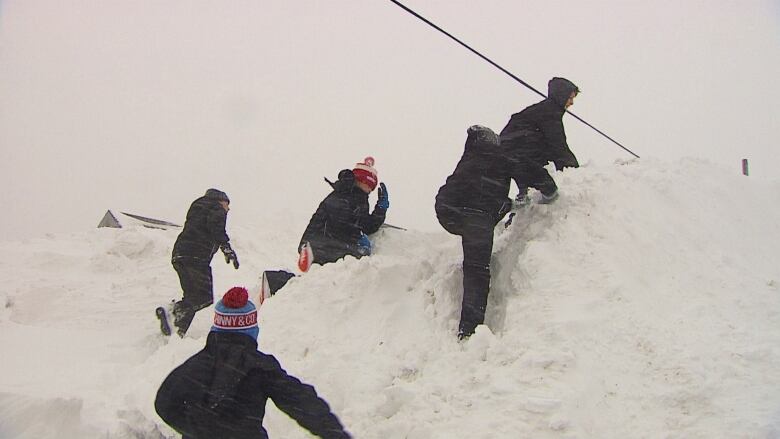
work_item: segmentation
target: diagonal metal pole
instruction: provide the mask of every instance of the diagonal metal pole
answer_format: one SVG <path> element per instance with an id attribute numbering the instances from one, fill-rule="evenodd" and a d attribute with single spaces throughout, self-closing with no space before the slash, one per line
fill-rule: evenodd
<path id="1" fill-rule="evenodd" d="M 547 96 L 526 82 L 516 76 L 504 68 L 443 29 L 403 4 L 396 0 L 389 0 L 410 14 L 414 16 L 440 32 L 492 65 L 509 76 L 516 81 L 546 99 Z M 564 110 L 569 114 L 578 120 L 635 157 L 640 158 L 639 156 L 594 126 L 570 111 Z"/>

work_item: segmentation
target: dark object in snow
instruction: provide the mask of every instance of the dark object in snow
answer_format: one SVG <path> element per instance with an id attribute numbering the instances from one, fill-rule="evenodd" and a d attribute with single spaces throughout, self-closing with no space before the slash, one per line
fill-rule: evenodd
<path id="1" fill-rule="evenodd" d="M 161 333 L 165 336 L 170 336 L 172 332 L 168 319 L 167 310 L 163 307 L 157 307 L 155 311 L 156 315 L 159 320 Z"/>
<path id="2" fill-rule="evenodd" d="M 132 224 L 139 224 L 149 228 L 166 230 L 173 227 L 180 228 L 181 226 L 167 221 L 155 219 L 125 212 L 120 212 L 120 213 L 135 220 Z M 105 227 L 114 228 L 123 228 L 122 225 L 114 214 L 109 209 L 96 227 L 101 228 Z"/>
<path id="3" fill-rule="evenodd" d="M 265 270 L 261 277 L 261 293 L 260 295 L 262 301 L 272 296 L 285 285 L 290 280 L 295 277 L 295 274 L 284 270 Z"/>
<path id="4" fill-rule="evenodd" d="M 110 210 L 107 210 L 104 216 L 99 223 L 97 227 L 100 228 L 106 227 L 111 228 L 122 228 L 122 227 L 117 218 L 113 214 Z"/>
<path id="5" fill-rule="evenodd" d="M 157 226 L 172 227 L 176 227 L 178 228 L 182 226 L 167 221 L 155 219 L 133 214 L 128 213 L 124 212 L 120 212 L 127 216 L 149 224 L 150 225 L 144 224 L 147 227 Z"/>

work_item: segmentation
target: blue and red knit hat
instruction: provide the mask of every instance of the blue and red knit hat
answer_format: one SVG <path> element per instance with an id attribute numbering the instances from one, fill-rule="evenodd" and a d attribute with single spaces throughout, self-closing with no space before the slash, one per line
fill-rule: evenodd
<path id="1" fill-rule="evenodd" d="M 256 340 L 259 334 L 259 330 L 256 307 L 249 299 L 248 291 L 243 287 L 233 287 L 226 292 L 221 300 L 218 301 L 215 307 L 214 323 L 210 331 L 219 332 L 230 332 L 246 334 Z"/>

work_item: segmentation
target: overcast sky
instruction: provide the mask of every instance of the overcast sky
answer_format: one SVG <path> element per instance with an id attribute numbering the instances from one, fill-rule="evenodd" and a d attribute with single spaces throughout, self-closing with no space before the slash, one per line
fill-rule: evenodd
<path id="1" fill-rule="evenodd" d="M 0 7 L 0 200 L 7 211 L 0 219 L 0 240 L 95 227 L 108 207 L 182 223 L 188 203 L 212 186 L 226 191 L 233 201 L 229 224 L 254 221 L 268 215 L 289 217 L 291 226 L 302 227 L 329 188 L 323 181 L 371 154 L 391 196 L 390 223 L 435 231 L 433 197 L 460 157 L 467 126 L 478 122 L 499 131 L 511 114 L 539 100 L 537 95 L 386 0 L 293 1 L 73 0 L 1 0 Z M 644 158 L 672 161 L 688 156 L 709 158 L 738 174 L 741 158 L 750 158 L 753 178 L 777 179 L 780 92 L 774 83 L 780 76 L 780 1 L 675 0 L 525 1 L 406 0 L 406 4 L 544 92 L 550 76 L 566 76 L 583 90 L 572 110 Z M 608 163 L 632 157 L 568 116 L 564 118 L 570 146 L 586 168 L 588 163 Z"/>

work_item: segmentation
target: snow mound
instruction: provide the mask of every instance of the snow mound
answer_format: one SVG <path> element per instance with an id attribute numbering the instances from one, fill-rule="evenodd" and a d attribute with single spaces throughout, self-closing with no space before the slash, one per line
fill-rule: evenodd
<path id="1" fill-rule="evenodd" d="M 375 237 L 375 256 L 318 267 L 295 279 L 260 308 L 260 349 L 275 355 L 289 372 L 314 385 L 356 438 L 473 438 L 780 437 L 780 269 L 776 258 L 780 232 L 779 185 L 735 175 L 704 161 L 690 159 L 671 164 L 651 160 L 623 162 L 606 167 L 587 166 L 556 175 L 562 195 L 554 204 L 522 207 L 510 228 L 497 227 L 486 323 L 465 343 L 455 338 L 461 299 L 460 239 L 447 234 L 383 229 Z M 0 348 L 6 354 L 0 370 L 0 437 L 153 437 L 175 437 L 152 410 L 155 391 L 168 372 L 203 346 L 210 326 L 211 310 L 199 312 L 186 339 L 159 337 L 153 307 L 179 296 L 178 281 L 168 260 L 176 232 L 145 229 L 100 230 L 77 235 L 1 243 Z M 261 270 L 293 267 L 300 228 L 266 219 L 264 226 L 228 227 L 242 265 L 236 272 L 217 256 L 212 263 L 217 295 L 233 285 L 245 285 L 255 292 Z M 269 409 L 265 424 L 272 437 L 304 438 L 309 436 L 279 411 Z"/>

